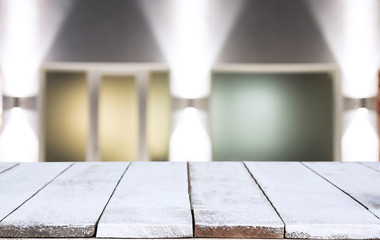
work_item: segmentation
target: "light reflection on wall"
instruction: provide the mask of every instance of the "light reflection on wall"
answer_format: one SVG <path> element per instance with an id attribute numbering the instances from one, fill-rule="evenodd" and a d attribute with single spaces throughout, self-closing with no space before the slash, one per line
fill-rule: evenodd
<path id="1" fill-rule="evenodd" d="M 3 36 L 3 47 L 2 66 L 4 77 L 4 88 L 3 90 L 6 95 L 21 97 L 35 96 L 38 90 L 37 79 L 37 70 L 40 61 L 36 59 L 38 55 L 38 40 L 36 36 L 38 32 L 38 6 L 35 1 L 20 0 L 22 1 L 7 1 L 3 2 L 5 12 L 3 16 L 4 18 L 5 32 Z"/>
<path id="2" fill-rule="evenodd" d="M 170 161 L 198 161 L 202 162 L 207 161 L 211 161 L 211 142 L 205 128 L 204 122 L 202 121 L 204 113 L 192 107 L 189 107 L 181 111 L 175 113 L 179 123 L 175 128 L 170 140 Z"/>
<path id="3" fill-rule="evenodd" d="M 211 1 L 197 0 L 183 0 L 151 1 L 144 0 L 140 2 L 145 15 L 148 20 L 158 42 L 170 66 L 171 75 L 170 90 L 173 97 L 185 99 L 196 99 L 208 97 L 210 93 L 210 76 L 211 68 L 215 61 L 230 31 L 243 4 L 242 0 L 231 1 L 209 0 Z M 211 158 L 211 144 L 206 131 L 200 123 L 198 118 L 199 112 L 193 108 L 189 108 L 174 114 L 182 115 L 178 125 L 173 126 L 175 129 L 170 140 L 170 160 L 185 160 L 198 161 L 202 160 L 209 161 Z M 202 142 L 203 146 L 199 145 Z"/>
<path id="4" fill-rule="evenodd" d="M 5 117 L 4 126 L 0 140 L 0 162 L 34 162 L 38 161 L 38 142 L 36 134 L 33 130 L 31 125 L 32 119 L 36 115 L 32 111 L 28 110 L 24 110 L 18 107 L 16 107 L 4 112 Z"/>
<path id="5" fill-rule="evenodd" d="M 338 0 L 334 1 L 308 1 L 310 8 L 317 23 L 337 61 L 341 67 L 343 75 L 342 88 L 344 96 L 354 98 L 364 98 L 376 96 L 377 91 L 377 74 L 379 63 L 379 25 L 378 21 L 379 9 L 379 1 L 375 0 L 358 1 L 354 0 Z"/>
<path id="6" fill-rule="evenodd" d="M 375 0 L 358 1 L 354 0 L 338 0 L 334 1 L 315 1 L 308 1 L 314 16 L 329 46 L 342 70 L 342 92 L 345 97 L 357 99 L 374 97 L 377 93 L 377 74 L 380 62 L 379 55 L 380 50 L 379 39 L 379 23 L 380 5 L 379 1 Z M 350 126 L 343 132 L 342 145 L 342 161 L 372 161 L 378 158 L 379 153 L 378 140 L 376 132 L 376 124 L 369 120 L 374 113 L 360 109 L 345 112 L 344 117 L 346 124 Z"/>
<path id="7" fill-rule="evenodd" d="M 15 97 L 29 97 L 38 95 L 39 85 L 39 67 L 57 34 L 68 12 L 71 7 L 72 1 L 64 1 L 54 0 L 50 1 L 36 0 L 2 0 L 0 3 L 0 60 L 2 79 L 2 91 L 4 95 Z M 4 126 L 1 138 L 1 145 L 3 149 L 2 161 L 38 161 L 38 140 L 36 135 L 37 129 L 37 124 L 30 125 L 29 118 L 24 116 L 34 116 L 31 118 L 37 118 L 37 109 L 31 110 L 17 109 L 9 113 L 11 116 L 7 121 Z M 61 11 L 51 11 L 58 7 Z M 25 133 L 21 135 L 21 130 Z"/>
<path id="8" fill-rule="evenodd" d="M 342 141 L 342 160 L 347 162 L 368 161 L 378 161 L 379 149 L 379 140 L 376 132 L 371 123 L 372 119 L 376 118 L 376 113 L 365 108 L 358 108 L 360 109 L 350 111 L 345 115 L 350 118 L 348 127 L 343 136 Z"/>
<path id="9" fill-rule="evenodd" d="M 171 68 L 171 92 L 173 96 L 181 98 L 200 98 L 208 96 L 210 89 L 210 70 L 216 59 L 228 35 L 243 4 L 242 0 L 230 1 L 213 0 L 209 1 L 199 0 L 178 0 L 152 1 L 142 0 L 140 3 L 158 42 Z"/>
<path id="10" fill-rule="evenodd" d="M 377 20 L 377 15 L 380 11 L 378 10 L 380 6 L 378 0 L 371 0 L 361 1 L 350 0 L 346 1 L 347 7 L 345 15 L 344 42 L 345 52 L 339 60 L 342 67 L 343 74 L 343 94 L 350 97 L 361 98 L 372 97 L 377 94 L 377 75 L 379 63 L 379 39 L 377 35 L 379 33 L 378 29 L 380 26 Z"/>
<path id="11" fill-rule="evenodd" d="M 2 25 L 0 29 L 1 49 L 1 64 L 3 76 L 3 94 L 15 97 L 27 97 L 37 95 L 39 87 L 38 74 L 39 67 L 51 45 L 65 18 L 67 13 L 71 6 L 71 1 L 65 1 L 19 0 L 15 1 L 11 0 L 4 0 L 0 2 L 0 21 Z M 59 7 L 61 11 L 56 11 L 52 14 L 51 8 Z"/>

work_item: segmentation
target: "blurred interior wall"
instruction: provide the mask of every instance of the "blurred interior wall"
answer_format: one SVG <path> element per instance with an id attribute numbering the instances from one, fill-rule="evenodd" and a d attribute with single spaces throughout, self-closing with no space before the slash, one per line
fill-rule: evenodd
<path id="1" fill-rule="evenodd" d="M 72 2 L 72 7 L 68 14 L 66 19 L 55 39 L 45 61 L 78 61 L 101 62 L 166 62 L 165 56 L 158 44 L 151 27 L 145 17 L 139 0 L 110 0 L 105 2 L 101 0 L 66 0 Z M 233 0 L 241 2 L 242 7 L 221 50 L 216 62 L 276 63 L 329 62 L 335 62 L 334 58 L 312 13 L 309 9 L 309 5 L 312 0 L 294 0 L 290 2 L 274 0 Z M 225 11 L 221 12 L 219 6 L 211 10 L 211 15 L 224 15 L 229 13 Z M 340 9 L 330 9 L 335 13 L 335 17 L 343 14 Z M 329 0 L 319 0 L 318 4 L 329 6 Z M 162 7 L 169 0 L 157 0 Z M 230 0 L 221 0 L 217 3 L 221 6 Z M 214 28 L 218 28 L 218 22 L 214 22 Z M 163 31 L 167 30 L 163 21 Z M 58 8 L 51 11 L 62 11 Z M 332 15 L 330 21 L 335 21 Z"/>

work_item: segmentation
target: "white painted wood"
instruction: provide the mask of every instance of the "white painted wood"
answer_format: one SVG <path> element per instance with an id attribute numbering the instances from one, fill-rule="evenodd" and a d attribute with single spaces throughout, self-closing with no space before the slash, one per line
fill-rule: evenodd
<path id="1" fill-rule="evenodd" d="M 373 169 L 380 172 L 380 162 L 361 162 L 361 164 L 365 164 L 364 165 Z"/>
<path id="2" fill-rule="evenodd" d="M 0 223 L 0 237 L 90 237 L 95 235 L 95 225 L 122 175 L 127 167 L 129 163 L 101 163 L 89 162 L 87 163 L 76 163 L 70 168 L 59 176 L 31 199 Z M 40 176 L 44 175 L 44 170 L 40 169 L 38 173 Z M 15 183 L 20 186 L 20 181 Z"/>
<path id="3" fill-rule="evenodd" d="M 189 163 L 189 167 L 191 190 L 191 198 L 195 221 L 195 237 L 221 237 L 282 238 L 284 233 L 284 227 L 281 220 L 251 176 L 242 162 L 205 162 L 201 163 Z"/>
<path id="4" fill-rule="evenodd" d="M 59 174 L 71 165 L 71 163 L 21 163 L 20 165 L 13 168 L 0 174 L 0 221 L 26 201 L 47 184 Z"/>
<path id="5" fill-rule="evenodd" d="M 90 238 L 65 238 L 64 240 L 94 240 L 107 239 L 107 238 L 100 238 L 92 237 Z M 192 240 L 222 240 L 219 238 L 189 238 Z M 22 240 L 41 240 L 41 238 L 22 238 Z M 108 239 L 117 240 L 125 240 L 129 238 L 109 238 Z M 50 238 L 47 240 L 63 240 L 62 238 Z M 184 238 L 172 238 L 169 240 L 184 240 Z M 269 238 L 261 239 L 256 239 L 255 237 L 255 240 L 279 240 L 277 239 L 267 239 Z M 223 240 L 236 240 L 236 238 L 223 238 Z M 239 240 L 252 240 L 252 238 L 239 238 Z M 139 240 L 153 240 L 150 238 L 139 238 Z M 0 240 L 9 240 L 9 238 L 0 238 Z M 161 238 L 159 239 L 154 239 L 157 240 L 165 240 L 165 238 Z M 134 238 L 130 238 L 130 240 L 135 240 Z M 293 239 L 294 240 L 298 240 L 298 239 Z M 299 239 L 300 240 L 302 240 L 303 239 Z"/>
<path id="6" fill-rule="evenodd" d="M 132 240 L 137 240 L 134 238 L 101 238 L 92 237 L 88 238 L 50 238 L 47 240 L 98 240 L 103 239 L 103 240 L 107 239 L 118 240 L 125 240 L 127 239 Z M 186 240 L 189 240 L 189 239 L 194 240 L 221 240 L 221 238 L 186 238 Z M 22 238 L 22 240 L 41 240 L 41 238 Z M 262 238 L 264 239 L 258 238 L 260 239 L 255 238 L 255 240 L 277 240 L 279 239 L 274 239 Z M 169 240 L 185 240 L 184 238 L 172 238 Z M 227 238 L 223 238 L 223 240 L 237 240 L 237 238 Z M 252 240 L 252 238 L 238 238 L 240 240 Z M 139 240 L 153 240 L 150 238 L 139 238 Z M 158 239 L 153 239 L 156 240 L 168 240 L 165 238 L 160 238 Z M 0 238 L 0 240 L 11 240 L 8 238 Z M 304 240 L 302 239 L 291 239 L 294 240 Z"/>
<path id="7" fill-rule="evenodd" d="M 19 163 L 5 162 L 0 162 L 0 173 L 1 173 L 8 170 L 18 164 Z"/>
<path id="8" fill-rule="evenodd" d="M 361 205 L 321 177 L 300 163 L 292 162 L 246 162 L 247 166 L 275 207 L 278 211 L 285 223 L 286 238 L 346 239 L 358 239 L 379 238 L 380 234 L 380 220 L 378 219 Z"/>
<path id="9" fill-rule="evenodd" d="M 192 226 L 192 219 L 188 191 L 187 168 L 186 163 L 152 162 L 133 162 L 124 176 L 108 205 L 98 224 L 97 237 L 124 238 L 173 238 L 192 237 L 193 233 Z"/>
<path id="10" fill-rule="evenodd" d="M 359 163 L 337 163 L 309 162 L 304 164 L 309 167 L 335 185 L 354 198 L 368 208 L 373 213 L 380 218 L 380 173 Z"/>

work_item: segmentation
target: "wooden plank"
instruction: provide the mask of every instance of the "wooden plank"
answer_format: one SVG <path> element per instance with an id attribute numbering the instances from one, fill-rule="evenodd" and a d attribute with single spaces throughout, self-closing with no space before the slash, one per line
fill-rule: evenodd
<path id="1" fill-rule="evenodd" d="M 300 163 L 294 162 L 246 162 L 247 166 L 257 181 L 281 216 L 285 223 L 285 238 L 292 238 L 343 239 L 359 239 L 378 238 L 380 235 L 380 220 L 373 215 L 361 205 L 321 177 Z"/>
<path id="2" fill-rule="evenodd" d="M 329 163 L 315 162 L 304 163 L 304 164 L 309 167 L 335 185 L 354 198 L 370 210 L 375 215 L 380 218 L 380 172 L 358 163 L 351 163 L 331 162 Z"/>
<path id="3" fill-rule="evenodd" d="M 16 167 L 14 166 L 18 164 L 19 163 L 5 162 L 0 162 L 0 173 L 1 173 L 10 169 L 13 167 Z"/>
<path id="4" fill-rule="evenodd" d="M 380 172 L 380 162 L 362 162 L 360 163 L 375 170 Z"/>
<path id="5" fill-rule="evenodd" d="M 98 224 L 97 237 L 118 238 L 173 238 L 192 237 L 193 233 L 192 226 L 192 217 L 190 207 L 190 202 L 188 192 L 187 167 L 185 163 L 152 162 L 133 162 L 121 181 Z"/>
<path id="6" fill-rule="evenodd" d="M 125 240 L 129 238 L 104 238 L 90 237 L 88 238 L 55 238 L 43 239 L 46 240 L 107 240 L 105 239 L 111 240 L 109 239 L 116 240 Z M 170 240 L 238 240 L 252 240 L 252 238 L 222 238 L 224 239 L 217 238 L 219 239 L 211 238 L 170 238 Z M 40 238 L 30 238 L 14 239 L 4 238 L 0 238 L 0 240 L 43 240 Z M 152 240 L 152 238 L 139 238 L 138 240 Z M 270 239 L 266 238 L 264 239 L 254 239 L 257 240 L 278 240 L 278 238 L 276 239 Z M 156 240 L 167 240 L 167 238 L 160 238 L 158 239 L 153 239 Z M 136 240 L 135 238 L 131 239 L 128 240 Z M 291 240 L 295 240 L 297 239 L 293 239 Z M 304 239 L 300 239 L 298 240 L 302 240 Z"/>
<path id="7" fill-rule="evenodd" d="M 71 163 L 23 163 L 18 166 L 11 169 L 0 174 L 0 221 L 26 201 L 47 184 L 55 177 L 71 165 Z"/>
<path id="8" fill-rule="evenodd" d="M 205 163 L 189 163 L 192 207 L 194 211 L 195 227 L 195 237 L 234 238 L 282 238 L 284 235 L 284 227 L 283 223 L 277 214 L 245 167 L 243 163 L 239 162 L 217 162 Z"/>
<path id="9" fill-rule="evenodd" d="M 42 190 L 26 203 L 0 223 L 0 237 L 89 237 L 94 236 L 96 224 L 109 199 L 129 163 L 88 163 L 77 163 L 63 173 Z M 44 171 L 40 171 L 39 174 L 44 176 Z"/>
<path id="10" fill-rule="evenodd" d="M 107 240 L 111 240 L 109 239 L 116 240 L 126 240 L 129 238 L 103 238 L 91 237 L 89 238 L 55 238 L 43 239 L 46 240 Z M 170 238 L 170 240 L 238 240 L 252 240 L 252 238 L 222 238 L 224 239 L 216 238 Z M 0 238 L 0 240 L 43 240 L 40 238 L 30 238 L 14 239 L 4 238 Z M 276 239 L 272 239 L 264 238 L 262 239 L 254 239 L 257 240 L 278 240 L 278 238 Z M 152 240 L 152 238 L 139 238 L 138 240 Z M 160 238 L 158 239 L 153 239 L 156 240 L 167 240 L 167 238 Z M 133 239 L 128 239 L 131 240 L 135 240 L 137 239 L 131 238 Z M 291 239 L 294 240 L 298 240 L 296 239 Z M 305 240 L 303 239 L 298 239 L 301 240 Z"/>

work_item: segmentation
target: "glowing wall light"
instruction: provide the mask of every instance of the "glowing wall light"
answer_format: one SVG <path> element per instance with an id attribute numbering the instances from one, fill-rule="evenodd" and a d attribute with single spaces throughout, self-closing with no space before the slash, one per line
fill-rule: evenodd
<path id="1" fill-rule="evenodd" d="M 157 1 L 141 0 L 140 4 L 170 67 L 170 91 L 172 96 L 178 99 L 200 99 L 207 98 L 210 93 L 210 71 L 235 21 L 244 1 L 238 0 L 234 1 L 224 0 L 177 0 Z M 175 161 L 189 160 L 194 161 L 209 161 L 211 157 L 211 145 L 206 129 L 206 124 L 200 124 L 199 116 L 207 117 L 207 112 L 202 112 L 192 108 L 188 108 L 173 113 L 173 122 L 174 130 L 170 142 L 170 160 Z M 175 121 L 181 114 L 181 120 Z M 187 105 L 182 107 L 191 107 Z"/>
<path id="2" fill-rule="evenodd" d="M 39 67 L 51 45 L 73 1 L 58 1 L 54 0 L 50 1 L 36 0 L 1 0 L 0 5 L 0 60 L 2 75 L 3 94 L 10 97 L 25 98 L 37 96 L 39 87 Z M 38 141 L 36 136 L 33 132 L 25 116 L 31 115 L 37 117 L 37 111 L 33 111 L 17 108 L 8 112 L 11 116 L 5 123 L 1 137 L 2 157 L 2 161 L 37 161 L 38 149 Z"/>
<path id="3" fill-rule="evenodd" d="M 379 1 L 375 0 L 358 1 L 356 0 L 342 0 L 340 1 L 324 1 L 322 5 L 320 1 L 308 1 L 314 17 L 330 48 L 342 70 L 342 92 L 344 96 L 354 99 L 367 98 L 375 96 L 377 92 L 377 74 L 379 63 L 379 23 L 378 19 L 379 13 Z M 371 161 L 375 159 L 378 154 L 379 150 L 375 143 L 378 142 L 375 132 L 375 125 L 367 119 L 372 113 L 361 109 L 353 111 L 347 111 L 343 114 L 345 119 L 349 119 L 351 115 L 355 116 L 347 129 L 343 134 L 342 145 L 342 161 Z"/>
<path id="4" fill-rule="evenodd" d="M 354 115 L 352 120 L 343 136 L 342 143 L 342 160 L 347 162 L 368 161 L 378 161 L 379 151 L 379 140 L 377 134 L 375 130 L 371 125 L 370 120 L 370 113 L 368 109 L 364 108 L 360 108 L 356 110 L 353 110 L 352 114 Z"/>
<path id="5" fill-rule="evenodd" d="M 179 118 L 179 122 L 174 131 L 170 140 L 170 161 L 211 161 L 211 142 L 205 128 L 204 122 L 202 122 L 202 112 L 198 111 L 197 109 L 192 107 L 188 107 L 182 111 L 177 112 L 177 117 Z"/>
<path id="6" fill-rule="evenodd" d="M 1 149 L 0 153 L 1 157 L 1 161 L 10 162 L 33 162 L 38 161 L 38 141 L 36 136 L 27 120 L 27 118 L 24 110 L 18 107 L 15 107 L 10 110 L 9 114 L 10 114 L 8 121 L 5 121 L 4 129 L 1 136 L 0 145 Z"/>

